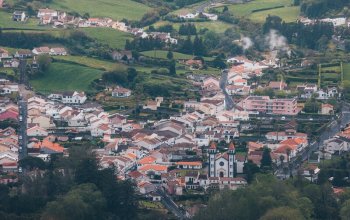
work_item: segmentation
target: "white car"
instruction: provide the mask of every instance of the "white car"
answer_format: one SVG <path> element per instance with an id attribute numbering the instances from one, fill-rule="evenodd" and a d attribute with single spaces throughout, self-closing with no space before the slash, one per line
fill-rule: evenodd
<path id="1" fill-rule="evenodd" d="M 285 120 L 286 118 L 287 117 L 283 116 L 282 115 L 281 120 Z"/>

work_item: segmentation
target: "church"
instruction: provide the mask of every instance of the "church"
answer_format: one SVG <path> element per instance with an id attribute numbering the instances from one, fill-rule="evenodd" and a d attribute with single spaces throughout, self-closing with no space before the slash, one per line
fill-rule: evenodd
<path id="1" fill-rule="evenodd" d="M 231 142 L 228 148 L 227 152 L 221 153 L 218 152 L 217 147 L 215 142 L 212 142 L 208 150 L 209 157 L 209 161 L 208 176 L 211 177 L 235 177 L 237 173 L 237 162 L 235 156 L 235 147 L 233 143 Z"/>

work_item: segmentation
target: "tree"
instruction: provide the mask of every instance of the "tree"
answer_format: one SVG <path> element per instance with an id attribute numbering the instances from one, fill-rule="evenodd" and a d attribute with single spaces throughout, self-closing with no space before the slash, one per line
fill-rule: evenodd
<path id="1" fill-rule="evenodd" d="M 177 75 L 176 74 L 176 64 L 175 60 L 172 60 L 169 65 L 169 74 L 173 76 Z"/>
<path id="2" fill-rule="evenodd" d="M 205 55 L 205 47 L 204 47 L 202 39 L 197 36 L 199 35 L 196 35 L 196 36 L 193 43 L 193 51 L 194 55 L 198 56 L 202 56 Z"/>
<path id="3" fill-rule="evenodd" d="M 268 211 L 265 215 L 260 218 L 260 220 L 294 220 L 296 219 L 301 220 L 305 219 L 304 217 L 299 210 L 288 207 L 278 207 L 280 208 L 275 208 Z"/>
<path id="4" fill-rule="evenodd" d="M 260 170 L 258 166 L 250 160 L 248 160 L 248 162 L 244 164 L 244 166 L 243 170 L 247 177 L 247 182 L 250 183 L 251 183 L 255 174 L 260 172 Z"/>
<path id="5" fill-rule="evenodd" d="M 167 59 L 172 60 L 173 59 L 173 55 L 172 51 L 169 50 L 167 54 Z"/>
<path id="6" fill-rule="evenodd" d="M 340 216 L 342 220 L 349 220 L 350 218 L 350 200 L 345 201 L 343 204 L 342 204 L 340 212 Z"/>
<path id="7" fill-rule="evenodd" d="M 321 105 L 322 104 L 318 102 L 315 98 L 312 98 L 308 100 L 305 103 L 304 107 L 304 111 L 308 113 L 318 113 L 320 109 Z"/>
<path id="8" fill-rule="evenodd" d="M 212 61 L 213 67 L 221 69 L 225 69 L 227 66 L 225 62 L 223 60 L 221 55 L 217 55 L 219 56 L 216 56 L 214 60 Z"/>
<path id="9" fill-rule="evenodd" d="M 37 168 L 42 170 L 46 168 L 46 166 L 45 162 L 41 159 L 37 157 L 28 156 L 23 159 L 19 161 L 19 165 L 23 168 L 30 170 Z"/>
<path id="10" fill-rule="evenodd" d="M 187 36 L 187 37 L 182 46 L 182 52 L 189 54 L 192 54 L 193 50 L 193 46 L 190 36 Z"/>
<path id="11" fill-rule="evenodd" d="M 126 75 L 125 70 L 121 70 L 117 69 L 116 70 L 109 72 L 107 72 L 103 73 L 102 78 L 102 80 L 106 83 L 110 84 L 117 83 L 121 85 L 125 85 L 128 81 L 127 74 Z"/>
<path id="12" fill-rule="evenodd" d="M 134 68 L 131 67 L 127 69 L 127 79 L 129 83 L 133 82 L 137 76 L 138 74 L 137 70 Z"/>
<path id="13" fill-rule="evenodd" d="M 270 153 L 270 149 L 266 147 L 264 147 L 261 161 L 261 167 L 270 169 L 272 165 L 272 161 Z"/>
<path id="14" fill-rule="evenodd" d="M 42 54 L 44 55 L 39 55 L 37 59 L 37 60 L 39 67 L 40 72 L 44 73 L 45 72 L 49 69 L 50 66 L 52 61 L 51 57 L 47 54 Z"/>
<path id="15" fill-rule="evenodd" d="M 224 6 L 223 10 L 222 11 L 223 13 L 228 11 L 229 10 L 227 6 Z"/>
<path id="16" fill-rule="evenodd" d="M 64 196 L 59 198 L 55 201 L 48 203 L 44 212 L 42 219 L 62 220 L 89 219 L 102 219 L 106 208 L 106 200 L 101 193 L 94 184 L 82 184 L 74 188 L 70 191 Z"/>

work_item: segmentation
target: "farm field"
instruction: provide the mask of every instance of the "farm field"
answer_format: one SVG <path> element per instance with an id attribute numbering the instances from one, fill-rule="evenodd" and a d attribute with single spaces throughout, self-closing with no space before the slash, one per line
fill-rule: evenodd
<path id="1" fill-rule="evenodd" d="M 124 49 L 126 40 L 128 39 L 132 40 L 132 35 L 127 33 L 122 32 L 114 29 L 108 28 L 85 28 L 83 29 L 79 29 L 86 33 L 86 35 L 90 37 L 95 39 L 101 43 L 103 43 L 107 44 L 112 48 Z"/>
<path id="2" fill-rule="evenodd" d="M 45 93 L 56 91 L 72 91 L 76 90 L 83 91 L 88 91 L 90 83 L 94 80 L 100 78 L 103 72 L 102 70 L 95 69 L 87 67 L 74 64 L 62 63 L 57 62 L 53 62 L 48 71 L 44 75 L 37 79 L 29 81 L 36 91 L 39 91 Z"/>
<path id="3" fill-rule="evenodd" d="M 218 21 L 207 21 L 205 22 L 192 22 L 196 27 L 197 31 L 200 31 L 198 30 L 206 28 L 217 33 L 224 33 L 228 28 L 232 27 L 232 25 L 224 22 Z M 181 24 L 182 23 L 174 23 L 167 21 L 161 21 L 156 23 L 155 22 L 154 26 L 157 27 L 168 24 L 174 25 L 172 26 L 178 31 Z"/>
<path id="4" fill-rule="evenodd" d="M 249 18 L 253 21 L 260 23 L 264 23 L 268 15 L 273 15 L 281 17 L 285 22 L 292 22 L 296 21 L 300 13 L 300 9 L 298 6 L 294 6 L 292 7 L 286 7 L 268 10 L 264 11 L 256 12 L 252 13 Z"/>
<path id="5" fill-rule="evenodd" d="M 96 69 L 108 71 L 118 68 L 125 68 L 125 65 L 119 63 L 115 63 L 108 61 L 96 59 L 88 57 L 80 56 L 58 56 L 54 58 L 56 60 L 60 60 L 72 62 L 79 64 L 77 65 L 85 66 Z"/>
<path id="6" fill-rule="evenodd" d="M 149 57 L 156 58 L 167 59 L 167 55 L 168 51 L 160 50 L 157 50 L 153 51 L 148 51 L 140 52 L 144 55 Z M 190 59 L 194 57 L 191 55 L 175 52 L 173 52 L 174 59 L 178 60 L 179 59 Z M 214 58 L 208 57 L 204 57 L 204 60 L 211 60 Z"/>
<path id="7" fill-rule="evenodd" d="M 320 83 L 322 87 L 329 86 L 339 85 L 341 82 L 341 67 L 339 63 L 335 64 L 325 64 L 321 65 L 320 73 Z"/>
<path id="8" fill-rule="evenodd" d="M 350 82 L 350 63 L 349 63 L 344 64 L 343 62 L 343 74 L 344 80 L 349 80 Z"/>
<path id="9" fill-rule="evenodd" d="M 250 2 L 242 4 L 236 4 L 228 5 L 229 11 L 233 13 L 236 16 L 240 17 L 244 17 L 256 22 L 264 22 L 266 17 L 269 15 L 276 15 L 280 17 L 287 22 L 295 21 L 299 15 L 300 9 L 296 6 L 292 6 L 293 2 L 292 0 L 255 0 Z M 284 6 L 286 7 L 261 11 L 257 12 L 253 12 L 253 10 L 265 9 L 270 8 L 277 7 L 279 6 Z M 219 7 L 216 9 L 222 10 L 223 7 Z"/>
<path id="10" fill-rule="evenodd" d="M 113 19 L 122 20 L 120 19 L 126 18 L 130 20 L 137 20 L 141 19 L 143 15 L 147 12 L 151 10 L 151 8 L 143 4 L 130 0 L 54 0 L 49 6 L 53 8 L 69 11 L 73 11 L 77 12 L 82 15 L 87 12 L 92 17 L 96 16 L 103 17 L 109 17 Z"/>

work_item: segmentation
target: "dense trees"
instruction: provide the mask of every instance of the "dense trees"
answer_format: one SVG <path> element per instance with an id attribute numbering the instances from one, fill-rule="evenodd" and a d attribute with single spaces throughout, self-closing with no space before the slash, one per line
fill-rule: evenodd
<path id="1" fill-rule="evenodd" d="M 313 49 L 318 49 L 324 47 L 328 42 L 331 38 L 334 32 L 333 23 L 327 23 L 319 22 L 312 25 L 305 25 L 301 23 L 284 23 L 280 17 L 276 16 L 268 16 L 263 26 L 262 32 L 265 34 L 272 30 L 277 30 L 281 34 L 287 39 L 289 43 L 295 44 L 302 47 Z"/>
<path id="2" fill-rule="evenodd" d="M 51 162 L 45 164 L 44 172 L 40 176 L 38 171 L 32 171 L 37 174 L 30 177 L 24 176 L 22 180 L 23 185 L 20 189 L 7 187 L 9 186 L 0 185 L 0 219 L 50 219 L 57 220 L 84 219 L 136 219 L 137 209 L 133 184 L 127 181 L 118 181 L 115 177 L 116 171 L 113 169 L 99 169 L 96 159 L 91 153 L 89 148 L 76 146 L 70 149 L 70 157 L 67 158 L 59 156 L 52 158 Z M 19 162 L 25 167 L 42 167 L 41 163 L 32 158 L 27 158 Z"/>
<path id="3" fill-rule="evenodd" d="M 200 211 L 194 219 L 244 219 L 248 220 L 262 219 L 266 220 L 275 219 L 338 219 L 342 212 L 339 210 L 343 210 L 344 216 L 348 214 L 348 203 L 346 202 L 349 197 L 347 193 L 338 205 L 330 185 L 317 185 L 305 182 L 299 177 L 294 180 L 286 181 L 281 181 L 277 180 L 271 175 L 257 175 L 254 179 L 253 183 L 247 187 L 236 191 L 227 191 L 221 192 L 217 195 L 212 197 L 209 201 L 208 207 Z"/>
<path id="4" fill-rule="evenodd" d="M 303 0 L 301 6 L 301 12 L 306 16 L 312 18 L 326 16 L 328 11 L 333 10 L 338 11 L 344 8 L 344 6 L 349 6 L 349 1 L 347 0 L 320 0 L 316 1 L 310 0 Z"/>
<path id="5" fill-rule="evenodd" d="M 101 193 L 94 184 L 81 184 L 71 190 L 65 195 L 61 197 L 54 201 L 48 203 L 41 219 L 65 220 L 86 219 L 86 220 L 91 219 L 91 220 L 104 218 L 104 212 L 106 208 L 106 200 Z"/>
<path id="6" fill-rule="evenodd" d="M 179 28 L 179 34 L 182 35 L 195 35 L 197 34 L 197 30 L 195 25 L 191 23 L 184 23 L 186 24 L 181 24 Z"/>

